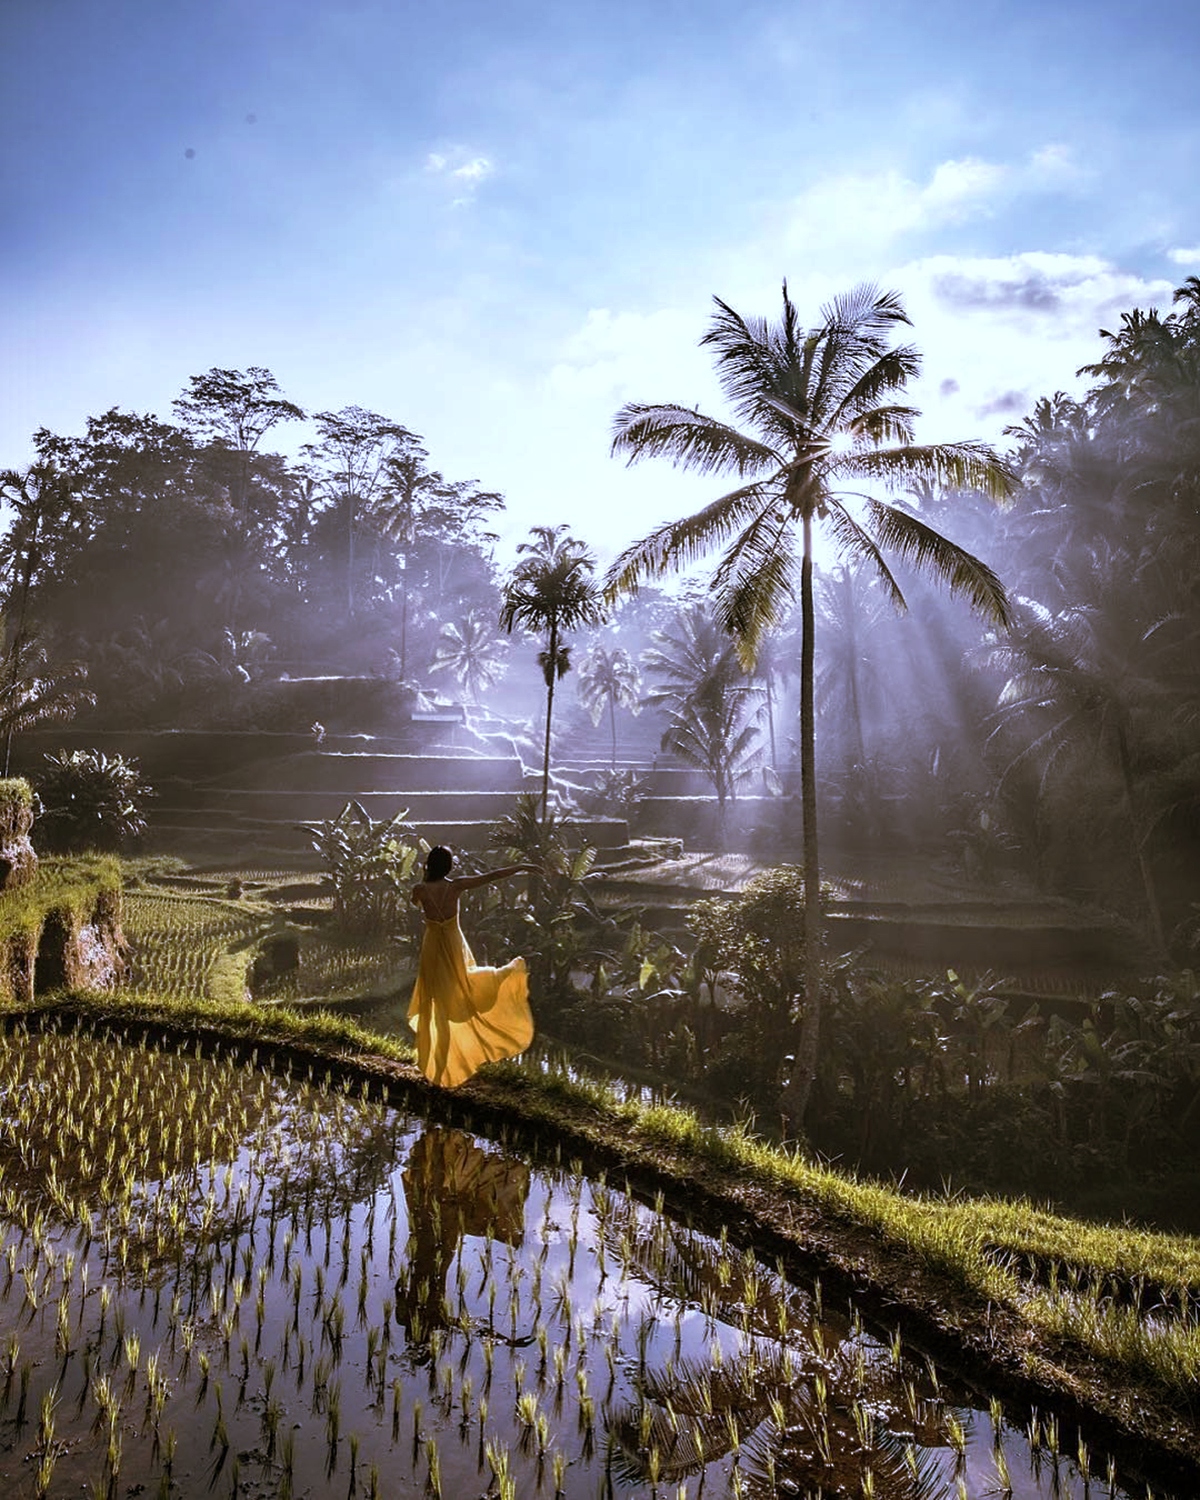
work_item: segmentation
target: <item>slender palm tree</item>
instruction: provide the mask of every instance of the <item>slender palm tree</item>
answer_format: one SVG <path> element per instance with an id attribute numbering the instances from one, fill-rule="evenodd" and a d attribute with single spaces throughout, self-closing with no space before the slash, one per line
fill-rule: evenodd
<path id="1" fill-rule="evenodd" d="M 654 645 L 641 657 L 654 686 L 645 698 L 646 705 L 664 709 L 671 715 L 661 747 L 676 754 L 710 779 L 717 798 L 720 842 L 724 843 L 727 803 L 735 797 L 737 785 L 745 777 L 756 755 L 762 693 L 740 663 L 735 643 L 704 605 L 694 604 L 682 610 L 671 625 L 653 634 Z"/>
<path id="2" fill-rule="evenodd" d="M 532 527 L 533 542 L 520 543 L 517 550 L 524 555 L 514 568 L 504 588 L 500 622 L 509 634 L 518 625 L 532 633 L 544 635 L 546 645 L 537 657 L 547 690 L 547 702 L 541 801 L 542 818 L 547 816 L 552 713 L 555 685 L 570 669 L 570 647 L 563 639 L 563 631 L 601 623 L 604 611 L 600 591 L 593 577 L 596 562 L 584 543 L 571 536 L 566 525 Z"/>
<path id="3" fill-rule="evenodd" d="M 821 627 L 832 648 L 826 649 L 815 676 L 815 700 L 817 713 L 839 721 L 843 729 L 845 758 L 849 784 L 858 788 L 866 801 L 871 802 L 872 757 L 868 754 L 865 725 L 869 707 L 877 709 L 884 695 L 885 684 L 881 672 L 872 669 L 871 636 L 882 628 L 887 607 L 874 577 L 860 578 L 854 569 L 842 565 L 818 579 L 816 604 Z"/>
<path id="4" fill-rule="evenodd" d="M 594 645 L 581 664 L 579 675 L 579 694 L 596 727 L 607 708 L 611 739 L 611 769 L 616 770 L 617 737 L 615 713 L 618 707 L 627 709 L 635 715 L 639 713 L 641 681 L 637 666 L 624 648 Z"/>
<path id="5" fill-rule="evenodd" d="M 1193 659 L 1200 637 L 1179 612 L 1166 611 L 1127 548 L 1102 544 L 1075 559 L 1071 605 L 1056 612 L 1019 597 L 1011 630 L 990 650 L 991 661 L 1007 673 L 997 704 L 997 733 L 1017 745 L 1002 780 L 1029 765 L 1037 768 L 1040 795 L 1058 778 L 1072 788 L 1071 805 L 1077 821 L 1089 814 L 1100 838 L 1114 816 L 1127 825 L 1123 843 L 1133 855 L 1145 903 L 1147 934 L 1158 957 L 1166 955 L 1166 938 L 1150 849 L 1155 829 L 1182 793 L 1193 803 L 1200 756 L 1195 749 L 1195 695 L 1179 691 L 1185 661 Z"/>
<path id="6" fill-rule="evenodd" d="M 752 664 L 765 631 L 779 620 L 795 593 L 797 549 L 801 606 L 801 694 L 800 727 L 804 838 L 806 967 L 803 1015 L 790 1096 L 792 1118 L 802 1120 L 815 1070 L 820 1030 L 820 911 L 814 734 L 814 617 L 812 544 L 814 524 L 822 521 L 843 555 L 872 564 L 894 602 L 903 608 L 903 595 L 885 559 L 885 551 L 937 575 L 991 620 L 1007 621 L 1007 603 L 1001 582 L 984 563 L 937 532 L 907 506 L 886 503 L 867 487 L 902 488 L 922 479 L 1006 497 L 1015 483 L 1010 471 L 988 446 L 977 442 L 925 445 L 914 442 L 915 409 L 900 398 L 921 364 L 914 346 L 892 343 L 897 326 L 910 323 L 898 295 L 864 284 L 833 300 L 814 327 L 803 329 L 784 282 L 781 321 L 744 318 L 721 300 L 702 342 L 714 349 L 718 378 L 742 428 L 682 406 L 627 404 L 615 417 L 613 451 L 634 460 L 661 454 L 703 474 L 723 472 L 737 477 L 738 485 L 691 516 L 658 528 L 619 556 L 605 582 L 611 596 L 724 547 L 710 584 L 722 625 L 736 637 L 745 663 Z"/>
<path id="7" fill-rule="evenodd" d="M 479 705 L 481 694 L 500 680 L 506 669 L 507 644 L 496 636 L 494 624 L 473 609 L 467 613 L 459 623 L 449 622 L 442 625 L 430 668 L 430 672 L 449 671 L 464 690 L 472 703 Z"/>
<path id="8" fill-rule="evenodd" d="M 46 722 L 62 722 L 71 719 L 80 707 L 94 705 L 96 696 L 85 688 L 87 669 L 83 662 L 50 663 L 45 650 L 35 639 L 26 636 L 10 656 L 0 688 L 0 735 L 3 739 L 3 776 L 9 775 L 12 743 L 15 736 Z"/>

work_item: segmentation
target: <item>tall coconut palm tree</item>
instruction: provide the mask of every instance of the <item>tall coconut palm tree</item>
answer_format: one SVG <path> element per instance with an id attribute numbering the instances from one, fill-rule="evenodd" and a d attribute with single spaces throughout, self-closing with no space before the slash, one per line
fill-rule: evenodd
<path id="1" fill-rule="evenodd" d="M 804 834 L 806 969 L 803 1014 L 790 1095 L 792 1118 L 802 1120 L 815 1070 L 820 1028 L 820 915 L 814 731 L 813 529 L 821 521 L 844 556 L 872 564 L 894 602 L 903 608 L 903 595 L 884 557 L 886 551 L 943 579 L 989 619 L 1007 621 L 1006 593 L 987 565 L 937 532 L 908 507 L 888 503 L 860 485 L 900 489 L 922 479 L 1006 497 L 1015 483 L 1009 470 L 988 446 L 973 442 L 925 445 L 914 442 L 915 409 L 900 398 L 921 364 L 914 346 L 892 343 L 897 326 L 910 323 L 898 295 L 863 284 L 823 307 L 819 323 L 804 330 L 784 283 L 781 321 L 743 318 L 722 300 L 701 342 L 714 350 L 719 382 L 742 428 L 679 405 L 627 404 L 615 417 L 613 452 L 634 460 L 660 454 L 703 474 L 729 472 L 740 483 L 693 515 L 658 528 L 619 556 L 605 582 L 612 596 L 725 546 L 710 584 L 722 625 L 736 637 L 745 662 L 753 663 L 762 637 L 794 598 L 798 550 L 801 606 L 801 757 Z"/>
<path id="2" fill-rule="evenodd" d="M 555 685 L 570 669 L 570 647 L 563 639 L 563 631 L 600 623 L 604 613 L 603 600 L 593 576 L 596 562 L 584 543 L 571 536 L 566 525 L 532 527 L 534 541 L 519 544 L 517 551 L 523 554 L 504 587 L 500 622 L 509 634 L 518 625 L 533 633 L 544 635 L 546 645 L 537 657 L 547 690 L 547 700 L 541 802 L 543 821 L 547 814 L 552 714 Z"/>
<path id="3" fill-rule="evenodd" d="M 594 645 L 581 664 L 579 675 L 579 694 L 596 727 L 607 708 L 611 739 L 611 769 L 616 770 L 617 735 L 615 714 L 618 707 L 625 708 L 635 715 L 639 713 L 641 681 L 637 666 L 624 648 Z"/>

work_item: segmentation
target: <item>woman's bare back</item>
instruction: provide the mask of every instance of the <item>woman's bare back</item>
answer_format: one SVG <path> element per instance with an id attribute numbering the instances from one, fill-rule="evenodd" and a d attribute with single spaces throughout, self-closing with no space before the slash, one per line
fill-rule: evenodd
<path id="1" fill-rule="evenodd" d="M 427 920 L 444 921 L 458 917 L 459 897 L 466 886 L 465 881 L 448 878 L 421 882 L 414 887 L 411 894 L 412 903 L 420 907 Z"/>

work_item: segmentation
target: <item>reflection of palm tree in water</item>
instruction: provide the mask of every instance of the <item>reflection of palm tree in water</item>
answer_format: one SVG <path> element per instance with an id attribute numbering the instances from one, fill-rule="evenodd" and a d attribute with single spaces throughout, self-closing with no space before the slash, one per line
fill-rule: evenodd
<path id="1" fill-rule="evenodd" d="M 445 1325 L 449 1318 L 444 1294 L 447 1274 L 463 1235 L 487 1236 L 503 1244 L 518 1246 L 523 1242 L 525 1205 L 530 1185 L 529 1167 L 520 1161 L 484 1152 L 467 1133 L 435 1126 L 425 1131 L 413 1144 L 402 1174 L 409 1224 L 409 1263 L 396 1285 L 396 1317 L 414 1344 L 421 1344 L 431 1328 Z"/>

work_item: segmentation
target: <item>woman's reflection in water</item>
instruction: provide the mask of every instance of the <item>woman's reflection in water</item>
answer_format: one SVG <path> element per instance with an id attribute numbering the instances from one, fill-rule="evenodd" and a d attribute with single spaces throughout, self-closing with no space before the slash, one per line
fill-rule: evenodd
<path id="1" fill-rule="evenodd" d="M 396 1284 L 396 1320 L 405 1329 L 413 1352 L 422 1349 L 433 1327 L 445 1327 L 451 1318 L 444 1294 L 447 1274 L 463 1235 L 490 1236 L 497 1242 L 516 1247 L 523 1243 L 525 1206 L 530 1184 L 530 1169 L 522 1162 L 482 1150 L 470 1136 L 456 1129 L 433 1127 L 426 1130 L 413 1144 L 402 1174 L 409 1225 L 408 1264 Z"/>

